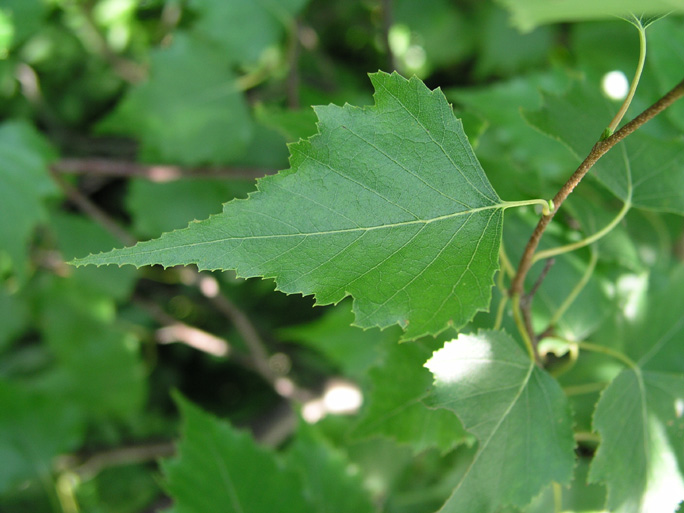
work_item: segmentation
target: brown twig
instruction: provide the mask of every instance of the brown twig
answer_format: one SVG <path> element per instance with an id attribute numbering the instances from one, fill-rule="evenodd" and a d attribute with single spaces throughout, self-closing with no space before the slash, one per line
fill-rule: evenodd
<path id="1" fill-rule="evenodd" d="M 542 236 L 548 225 L 562 204 L 596 162 L 615 145 L 675 102 L 684 95 L 684 79 L 664 96 L 608 138 L 598 141 L 585 159 L 553 199 L 554 208 L 549 215 L 542 216 L 527 244 L 520 261 L 517 272 L 512 282 L 510 290 L 511 295 L 522 295 L 524 291 L 524 281 L 533 262 L 533 257 Z"/>
<path id="2" fill-rule="evenodd" d="M 99 224 L 106 230 L 116 238 L 127 245 L 132 245 L 136 243 L 136 239 L 133 237 L 115 221 L 103 210 L 77 189 L 66 181 L 51 166 L 50 173 L 55 181 L 70 201 Z"/>
<path id="3" fill-rule="evenodd" d="M 213 178 L 222 179 L 254 179 L 276 172 L 271 170 L 252 168 L 216 168 L 210 167 L 188 168 L 172 165 L 145 165 L 133 162 L 98 158 L 64 158 L 52 164 L 51 168 L 55 173 L 93 175 L 119 177 L 135 177 L 144 178 L 154 182 L 166 182 L 181 179 Z"/>

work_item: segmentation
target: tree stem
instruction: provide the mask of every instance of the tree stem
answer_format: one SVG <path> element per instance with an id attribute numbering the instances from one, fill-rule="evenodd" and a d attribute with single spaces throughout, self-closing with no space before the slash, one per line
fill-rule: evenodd
<path id="1" fill-rule="evenodd" d="M 584 160 L 553 199 L 554 209 L 547 215 L 543 215 L 539 221 L 527 244 L 520 261 L 517 272 L 512 282 L 510 290 L 511 296 L 521 296 L 524 292 L 524 281 L 534 261 L 534 255 L 543 234 L 549 224 L 560 207 L 570 194 L 596 162 L 615 145 L 675 102 L 684 95 L 684 80 L 683 80 L 660 99 L 619 130 L 606 139 L 598 141 Z"/>

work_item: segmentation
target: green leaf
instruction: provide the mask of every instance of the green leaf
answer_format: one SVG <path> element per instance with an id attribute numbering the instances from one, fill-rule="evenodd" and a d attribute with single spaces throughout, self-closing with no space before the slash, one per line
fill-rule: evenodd
<path id="1" fill-rule="evenodd" d="M 39 477 L 48 477 L 51 472 L 52 459 L 60 452 L 73 449 L 80 441 L 83 434 L 83 417 L 74 406 L 61 398 L 50 394 L 30 391 L 24 386 L 0 380 L 0 462 L 0 494 L 4 493 L 24 480 Z"/>
<path id="2" fill-rule="evenodd" d="M 631 201 L 632 205 L 653 210 L 684 214 L 684 175 L 681 171 L 684 166 L 684 139 L 663 140 L 639 131 L 630 135 L 598 161 L 592 171 L 601 183 L 624 202 Z M 565 143 L 577 159 L 577 164 L 586 157 L 611 119 L 617 108 L 606 99 L 601 97 L 599 92 L 585 83 L 578 83 L 563 97 L 544 94 L 545 108 L 540 111 L 524 112 L 526 119 L 542 132 Z"/>
<path id="3" fill-rule="evenodd" d="M 681 71 L 684 67 L 684 21 L 680 19 L 663 19 L 649 29 L 648 36 L 649 47 L 647 63 L 658 83 L 660 93 L 664 94 L 683 78 Z M 680 102 L 674 104 L 666 111 L 665 115 L 676 124 L 680 130 L 684 130 L 684 102 Z"/>
<path id="4" fill-rule="evenodd" d="M 376 106 L 368 108 L 326 106 L 317 108 L 320 134 L 291 146 L 291 169 L 258 181 L 259 190 L 246 200 L 226 203 L 223 213 L 152 241 L 75 261 L 76 265 L 96 264 L 173 265 L 196 263 L 200 269 L 235 269 L 240 277 L 273 277 L 282 292 L 314 294 L 318 304 L 336 303 L 351 294 L 355 299 L 356 324 L 362 327 L 402 325 L 406 340 L 464 325 L 479 310 L 487 309 L 491 298 L 492 277 L 497 268 L 504 203 L 497 196 L 476 159 L 459 122 L 439 90 L 429 91 L 419 79 L 407 80 L 396 74 L 377 73 L 370 76 L 376 90 Z"/>
<path id="5" fill-rule="evenodd" d="M 500 331 L 481 331 L 476 335 L 462 335 L 448 343 L 425 364 L 435 377 L 435 388 L 430 402 L 434 406 L 452 410 L 458 415 L 466 429 L 478 439 L 478 449 L 469 466 L 456 485 L 452 494 L 440 511 L 445 513 L 468 512 L 492 512 L 504 505 L 523 506 L 553 481 L 566 485 L 571 478 L 574 464 L 572 422 L 567 400 L 558 383 L 536 365 L 510 336 Z"/>
<path id="6" fill-rule="evenodd" d="M 684 332 L 684 269 L 680 267 L 670 279 L 669 287 L 650 298 L 648 312 L 640 326 L 628 331 L 626 349 L 629 356 L 636 361 L 636 367 L 624 369 L 602 394 L 597 406 L 594 418 L 594 428 L 601 434 L 601 443 L 594 459 L 589 476 L 592 482 L 604 482 L 608 490 L 607 508 L 614 513 L 641 512 L 672 512 L 684 498 L 684 416 L 684 357 L 681 350 Z"/>
<path id="7" fill-rule="evenodd" d="M 188 219 L 203 219 L 220 211 L 222 202 L 237 196 L 243 197 L 253 189 L 253 180 L 231 180 L 194 179 L 190 180 L 180 180 L 163 183 L 156 183 L 146 180 L 131 180 L 126 201 L 127 208 L 131 215 L 135 232 L 142 237 L 157 237 L 162 233 L 187 226 Z M 173 210 L 166 207 L 171 204 L 175 204 Z"/>
<path id="8" fill-rule="evenodd" d="M 290 28 L 293 23 L 293 17 L 307 4 L 309 0 L 190 0 L 190 6 L 198 11 L 199 16 L 192 29 L 204 38 L 209 38 L 221 46 L 224 53 L 231 61 L 246 65 L 255 62 L 268 47 L 276 45 L 285 30 Z"/>
<path id="9" fill-rule="evenodd" d="M 145 374 L 140 358 L 137 338 L 131 333 L 124 332 L 112 323 L 110 317 L 114 306 L 110 299 L 79 285 L 77 281 L 54 278 L 41 292 L 42 301 L 39 324 L 45 340 L 54 354 L 56 364 L 50 373 L 45 373 L 43 387 L 47 390 L 52 390 L 69 399 L 70 403 L 80 406 L 91 418 L 128 417 L 138 414 L 145 400 L 146 390 Z"/>
<path id="10" fill-rule="evenodd" d="M 647 15 L 655 15 L 673 12 L 684 12 L 684 7 L 679 0 L 603 0 L 599 1 L 589 0 L 558 0 L 551 2 L 544 0 L 497 0 L 511 11 L 513 22 L 519 29 L 526 31 L 543 24 L 594 19 L 609 18 L 617 16 L 624 17 L 633 13 Z"/>
<path id="11" fill-rule="evenodd" d="M 301 325 L 292 326 L 279 330 L 280 337 L 286 340 L 293 340 L 319 351 L 328 357 L 330 361 L 339 367 L 345 376 L 360 380 L 367 377 L 367 370 L 376 363 L 380 356 L 380 348 L 389 345 L 390 341 L 394 345 L 398 337 L 398 328 L 381 332 L 377 329 L 369 330 L 364 330 L 351 326 L 354 319 L 349 302 L 345 301 L 341 304 L 329 309 L 320 319 Z"/>
<path id="12" fill-rule="evenodd" d="M 47 163 L 53 156 L 53 151 L 34 128 L 22 122 L 8 122 L 0 126 L 0 210 L 5 221 L 0 223 L 0 252 L 4 251 L 8 253 L 18 276 L 24 276 L 27 271 L 27 245 L 36 226 L 48 217 L 43 202 L 48 197 L 56 195 L 57 190 L 48 173 Z"/>
<path id="13" fill-rule="evenodd" d="M 141 137 L 141 159 L 148 161 L 160 161 L 191 165 L 227 163 L 241 156 L 250 140 L 252 132 L 251 121 L 243 95 L 237 88 L 234 76 L 226 67 L 225 56 L 215 47 L 196 37 L 181 33 L 175 33 L 171 46 L 151 52 L 150 76 L 147 81 L 131 89 L 124 100 L 120 102 L 114 114 L 99 126 L 102 131 L 131 134 Z"/>
<path id="14" fill-rule="evenodd" d="M 180 443 L 178 457 L 162 464 L 167 480 L 167 488 L 175 500 L 174 513 L 203 513 L 214 511 L 229 513 L 268 513 L 276 511 L 286 513 L 304 513 L 316 511 L 303 496 L 302 483 L 296 470 L 281 463 L 274 453 L 257 445 L 248 434 L 240 432 L 203 411 L 178 395 L 177 401 L 183 417 L 183 437 Z"/>
<path id="15" fill-rule="evenodd" d="M 419 342 L 414 342 L 409 344 L 394 344 L 389 348 L 385 363 L 370 370 L 371 390 L 369 397 L 369 404 L 351 435 L 355 438 L 385 437 L 393 439 L 398 443 L 410 446 L 415 453 L 421 452 L 429 448 L 437 447 L 443 454 L 469 439 L 457 417 L 448 411 L 428 408 L 422 401 L 429 395 L 432 378 L 431 373 L 421 366 L 431 354 L 429 347 Z M 401 376 L 401 387 L 397 382 L 397 376 Z"/>
<path id="16" fill-rule="evenodd" d="M 298 469 L 304 485 L 304 491 L 314 506 L 315 511 L 322 512 L 340 512 L 369 513 L 377 510 L 371 502 L 368 492 L 364 490 L 362 479 L 342 453 L 329 446 L 322 438 L 315 433 L 312 427 L 302 424 L 299 428 L 296 439 L 287 454 L 287 462 L 290 467 Z"/>

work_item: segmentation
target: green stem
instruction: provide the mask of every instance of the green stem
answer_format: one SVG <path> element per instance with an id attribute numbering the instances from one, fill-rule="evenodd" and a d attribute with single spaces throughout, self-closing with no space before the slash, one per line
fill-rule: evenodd
<path id="1" fill-rule="evenodd" d="M 564 387 L 563 390 L 566 396 L 570 396 L 581 395 L 592 393 L 599 392 L 606 388 L 609 383 L 601 382 L 595 383 L 590 383 L 579 385 Z"/>
<path id="2" fill-rule="evenodd" d="M 581 350 L 589 351 L 603 354 L 620 361 L 632 369 L 638 369 L 638 365 L 624 354 L 611 348 L 587 342 L 574 342 L 579 348 Z"/>
<path id="3" fill-rule="evenodd" d="M 496 330 L 500 330 L 503 321 L 503 317 L 508 300 L 509 299 L 504 289 L 502 289 L 503 294 L 504 294 L 499 304 L 496 317 L 495 322 L 493 329 Z"/>
<path id="4" fill-rule="evenodd" d="M 520 305 L 520 296 L 516 293 L 512 298 L 513 313 L 515 322 L 531 360 L 535 363 L 538 359 L 535 347 L 530 337 L 521 312 Z"/>
<path id="5" fill-rule="evenodd" d="M 591 258 L 588 266 L 582 277 L 561 305 L 556 311 L 549 322 L 549 326 L 555 326 L 575 300 L 592 277 L 598 258 L 596 250 L 591 252 Z"/>
<path id="6" fill-rule="evenodd" d="M 502 201 L 501 204 L 502 208 L 505 209 L 513 207 L 519 207 L 533 205 L 540 205 L 542 208 L 542 214 L 546 216 L 550 215 L 554 208 L 554 204 L 551 200 L 539 199 L 530 199 L 532 200 L 510 201 Z"/>
<path id="7" fill-rule="evenodd" d="M 558 247 L 545 250 L 535 253 L 531 261 L 535 263 L 540 260 L 573 251 L 580 248 L 590 245 L 606 235 L 611 231 L 620 223 L 632 206 L 629 200 L 624 203 L 622 208 L 615 218 L 607 225 L 602 229 L 588 237 L 579 241 Z"/>
<path id="8" fill-rule="evenodd" d="M 628 93 L 620 109 L 612 120 L 604 133 L 607 137 L 613 134 L 626 113 L 632 101 L 643 71 L 646 55 L 646 41 L 645 28 L 639 22 L 639 26 L 635 25 L 639 33 L 640 53 L 637 68 Z"/>

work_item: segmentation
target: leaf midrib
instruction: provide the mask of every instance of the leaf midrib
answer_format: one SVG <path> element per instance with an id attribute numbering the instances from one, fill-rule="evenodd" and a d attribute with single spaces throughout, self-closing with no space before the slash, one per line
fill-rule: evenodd
<path id="1" fill-rule="evenodd" d="M 445 505 L 450 502 L 470 475 L 471 471 L 476 464 L 480 457 L 485 451 L 491 441 L 522 395 L 528 384 L 535 366 L 533 362 L 530 362 L 530 365 L 526 375 L 522 381 L 520 387 L 515 396 L 506 410 L 502 415 L 499 421 L 486 439 L 482 442 L 482 446 L 478 450 L 468 468 L 448 499 L 445 503 Z M 469 431 L 473 426 L 466 426 L 466 430 Z M 443 511 L 443 507 L 440 511 Z"/>
<path id="2" fill-rule="evenodd" d="M 468 216 L 482 211 L 502 209 L 506 206 L 502 203 L 476 208 L 465 211 L 461 211 L 432 218 L 415 220 L 365 227 L 346 228 L 335 230 L 329 230 L 313 232 L 304 232 L 285 234 L 260 235 L 227 237 L 205 241 L 169 246 L 159 249 L 152 249 L 145 251 L 136 250 L 137 255 L 151 254 L 172 249 L 180 249 L 215 244 L 230 241 L 255 240 L 265 240 L 282 238 L 323 236 L 350 233 L 366 232 L 384 229 L 390 229 L 416 225 L 425 225 L 462 216 Z M 75 260 L 76 263 L 89 259 L 90 257 Z M 130 248 L 123 248 L 115 251 L 121 251 Z"/>

